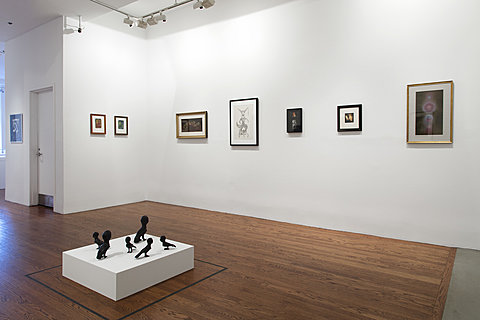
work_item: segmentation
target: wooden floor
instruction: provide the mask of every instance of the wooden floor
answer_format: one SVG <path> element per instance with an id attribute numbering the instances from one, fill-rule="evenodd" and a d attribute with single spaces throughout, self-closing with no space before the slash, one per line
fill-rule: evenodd
<path id="1" fill-rule="evenodd" d="M 25 207 L 4 201 L 4 192 L 0 191 L 0 319 L 247 319 L 441 319 L 456 249 L 327 230 L 150 202 L 139 203 L 69 215 L 58 215 L 43 207 Z M 137 231 L 142 214 L 150 217 L 148 232 L 195 245 L 195 269 L 123 300 L 114 302 L 61 276 L 61 252 L 92 243 L 91 233 L 110 229 L 116 238 Z"/>

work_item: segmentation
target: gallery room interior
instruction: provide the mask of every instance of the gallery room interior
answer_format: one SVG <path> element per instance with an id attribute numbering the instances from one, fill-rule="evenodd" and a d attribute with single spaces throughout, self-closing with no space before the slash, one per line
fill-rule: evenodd
<path id="1" fill-rule="evenodd" d="M 0 5 L 0 65 L 2 152 L 0 161 L 0 263 L 0 319 L 477 319 L 479 313 L 480 273 L 479 156 L 480 135 L 476 131 L 480 117 L 479 58 L 480 2 L 469 0 L 185 0 L 50 0 L 1 0 Z M 135 239 L 141 229 L 151 240 Z M 106 270 L 117 270 L 113 281 Z M 97 231 L 97 245 L 91 236 Z"/>

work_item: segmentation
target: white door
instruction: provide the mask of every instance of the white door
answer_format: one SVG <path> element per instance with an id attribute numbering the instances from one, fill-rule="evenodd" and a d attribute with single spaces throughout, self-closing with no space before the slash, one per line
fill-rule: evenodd
<path id="1" fill-rule="evenodd" d="M 53 197 L 55 193 L 55 151 L 54 147 L 55 131 L 54 115 L 53 90 L 49 88 L 49 90 L 37 93 L 38 100 L 38 150 L 37 154 L 38 158 L 38 191 L 39 197 L 43 197 L 48 196 L 49 199 L 46 204 L 44 200 L 39 203 L 53 207 Z"/>

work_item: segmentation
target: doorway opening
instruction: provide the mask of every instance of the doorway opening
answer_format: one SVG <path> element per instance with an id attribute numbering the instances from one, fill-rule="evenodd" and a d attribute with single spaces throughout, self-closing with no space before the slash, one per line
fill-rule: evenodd
<path id="1" fill-rule="evenodd" d="M 30 205 L 40 205 L 53 208 L 55 195 L 55 157 L 56 153 L 55 148 L 55 117 L 54 94 L 53 86 L 30 92 L 30 194 Z"/>

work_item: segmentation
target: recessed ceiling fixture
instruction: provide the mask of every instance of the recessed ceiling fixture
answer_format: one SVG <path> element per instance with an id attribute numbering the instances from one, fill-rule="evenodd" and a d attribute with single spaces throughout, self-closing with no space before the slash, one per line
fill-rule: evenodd
<path id="1" fill-rule="evenodd" d="M 123 21 L 123 22 L 131 27 L 135 25 L 141 28 L 146 29 L 149 24 L 151 26 L 156 24 L 160 21 L 164 22 L 168 21 L 164 13 L 169 10 L 188 4 L 195 1 L 193 8 L 196 9 L 207 9 L 211 7 L 215 4 L 215 0 L 186 0 L 179 2 L 175 0 L 174 4 L 164 8 L 147 14 L 143 16 L 135 16 L 125 12 L 110 5 L 97 0 L 89 0 L 92 2 L 117 12 L 126 16 Z"/>

